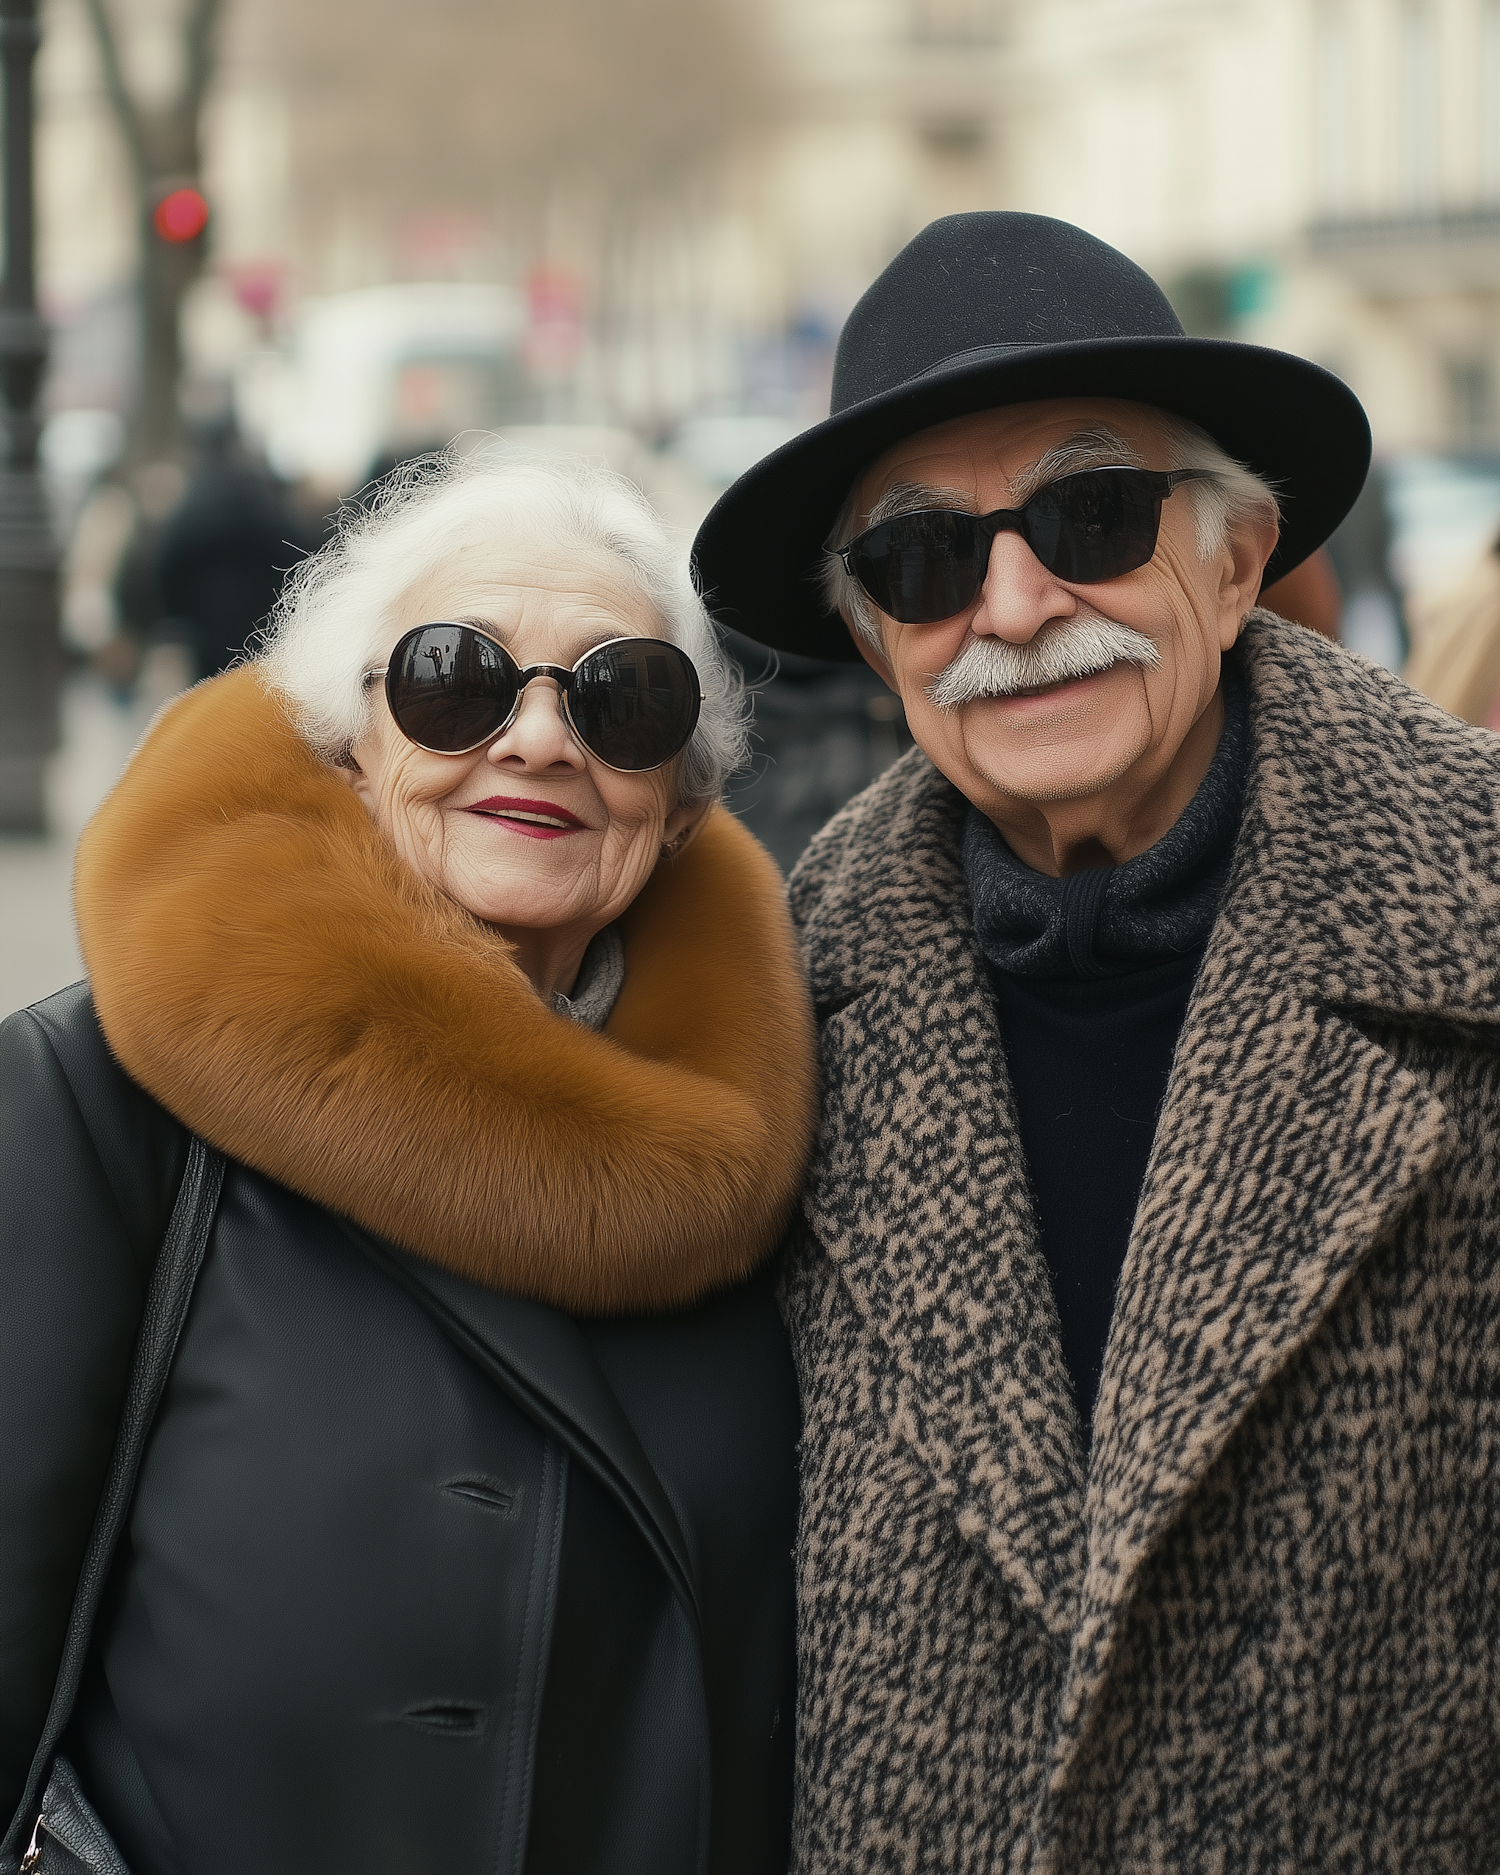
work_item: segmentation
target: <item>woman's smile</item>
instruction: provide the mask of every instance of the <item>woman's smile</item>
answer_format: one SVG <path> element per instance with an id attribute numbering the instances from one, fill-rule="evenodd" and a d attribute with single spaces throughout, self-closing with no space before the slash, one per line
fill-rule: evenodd
<path id="1" fill-rule="evenodd" d="M 513 832 L 528 838 L 549 840 L 588 830 L 585 822 L 567 810 L 553 803 L 529 798 L 494 796 L 472 804 L 465 811 L 497 822 Z"/>
<path id="2" fill-rule="evenodd" d="M 614 769 L 578 739 L 554 679 L 527 685 L 489 743 L 450 753 L 425 748 L 400 730 L 384 689 L 373 690 L 369 727 L 350 747 L 349 780 L 412 870 L 505 937 L 544 1003 L 572 992 L 587 945 L 628 908 L 666 853 L 675 857 L 706 817 L 707 799 L 679 799 L 680 756 L 649 770 Z M 568 672 L 593 648 L 619 638 L 664 640 L 665 620 L 620 555 L 609 547 L 559 547 L 541 524 L 486 547 L 486 565 L 466 572 L 462 585 L 442 578 L 424 585 L 386 629 L 394 641 L 420 616 L 470 622 L 523 670 L 538 664 Z"/>

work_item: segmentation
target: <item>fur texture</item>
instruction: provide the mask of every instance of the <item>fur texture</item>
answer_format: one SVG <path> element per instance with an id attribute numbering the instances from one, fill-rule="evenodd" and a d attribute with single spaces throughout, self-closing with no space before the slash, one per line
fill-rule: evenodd
<path id="1" fill-rule="evenodd" d="M 1087 1463 L 1038 1241 L 1001 1038 L 969 918 L 957 846 L 964 801 L 915 751 L 824 830 L 792 881 L 822 1027 L 824 1120 L 785 1290 L 804 1399 L 796 1868 L 800 1875 L 1148 1871 L 1483 1871 L 1500 1864 L 1500 737 L 1464 728 L 1387 675 L 1297 627 L 1257 614 L 1245 635 L 1253 753 L 1234 867 L 1179 1044 L 1122 1276 Z"/>
<path id="2" fill-rule="evenodd" d="M 625 918 L 626 983 L 604 1036 L 591 1033 L 546 1010 L 496 934 L 420 882 L 396 857 L 351 791 L 307 749 L 251 667 L 202 684 L 164 714 L 82 838 L 74 888 L 81 941 L 105 1037 L 126 1070 L 173 1114 L 229 1154 L 420 1255 L 476 1281 L 584 1313 L 678 1307 L 746 1274 L 772 1249 L 796 1194 L 812 1124 L 814 1085 L 810 1015 L 780 879 L 762 848 L 721 811 L 679 862 L 660 866 Z"/>

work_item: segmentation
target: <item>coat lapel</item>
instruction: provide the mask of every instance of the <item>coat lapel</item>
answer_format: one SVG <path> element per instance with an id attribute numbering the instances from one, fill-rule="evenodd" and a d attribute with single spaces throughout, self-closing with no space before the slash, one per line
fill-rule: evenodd
<path id="1" fill-rule="evenodd" d="M 983 1550 L 1015 1596 L 1062 1645 L 1071 1631 L 1082 1564 L 1083 1463 L 1079 1425 L 1065 1370 L 1051 1285 L 1037 1242 L 1000 1037 L 970 924 L 957 853 L 958 796 L 932 771 L 901 765 L 919 786 L 892 804 L 898 820 L 882 866 L 844 882 L 837 899 L 857 920 L 825 899 L 810 946 L 823 1021 L 824 1123 L 806 1198 L 806 1216 L 883 1353 L 893 1429 L 922 1459 L 963 1535 Z"/>
<path id="2" fill-rule="evenodd" d="M 1099 1397 L 1087 1487 L 1047 1272 L 1037 1247 L 998 1029 L 971 931 L 957 851 L 961 800 L 916 752 L 890 772 L 812 850 L 793 889 L 824 1025 L 825 1125 L 807 1199 L 808 1218 L 896 1374 L 897 1428 L 925 1460 L 965 1534 L 987 1552 L 1017 1597 L 1070 1652 L 1051 1785 L 1060 1794 L 1113 1657 L 1120 1624 L 1144 1562 L 1268 1384 L 1310 1338 L 1355 1272 L 1451 1150 L 1450 1121 L 1439 1100 L 1360 1028 L 1360 1015 L 1494 1027 L 1500 1018 L 1500 881 L 1493 868 L 1500 743 L 1464 729 L 1386 674 L 1262 613 L 1244 637 L 1252 720 L 1252 769 L 1232 880 L 1187 1017 L 1125 1263 Z"/>
<path id="3" fill-rule="evenodd" d="M 1205 985 L 1189 1014 L 1122 1275 L 1095 1417 L 1095 1442 L 1088 1484 L 1086 1572 L 1060 1717 L 1057 1771 L 1063 1770 L 1085 1731 L 1088 1706 L 1104 1684 L 1140 1568 L 1267 1385 L 1315 1331 L 1353 1274 L 1452 1143 L 1443 1104 L 1346 1019 L 1286 991 L 1262 998 L 1253 1024 L 1229 995 L 1222 963 L 1216 984 Z"/>
<path id="4" fill-rule="evenodd" d="M 1400 1217 L 1455 1144 L 1448 1114 L 1435 1095 L 1360 1029 L 1357 1012 L 1470 1023 L 1500 1020 L 1494 965 L 1480 979 L 1459 961 L 1479 931 L 1495 928 L 1495 881 L 1464 878 L 1446 817 L 1424 830 L 1408 751 L 1370 736 L 1370 719 L 1388 715 L 1391 699 L 1357 693 L 1392 680 L 1262 626 L 1248 641 L 1255 754 L 1233 878 L 1182 1033 L 1121 1280 L 1100 1391 L 1086 1504 L 1087 1560 L 1053 1765 L 1052 1794 L 1061 1792 L 1108 1671 L 1141 1566 L 1272 1379 L 1312 1336 L 1364 1259 Z M 1477 813 L 1492 816 L 1499 761 Z M 1349 725 L 1349 747 L 1330 734 L 1341 715 Z"/>

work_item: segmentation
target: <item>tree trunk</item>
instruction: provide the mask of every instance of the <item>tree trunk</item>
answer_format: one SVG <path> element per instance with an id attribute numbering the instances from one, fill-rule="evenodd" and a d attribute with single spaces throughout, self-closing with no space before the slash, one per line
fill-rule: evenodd
<path id="1" fill-rule="evenodd" d="M 139 206 L 140 248 L 138 282 L 140 376 L 129 426 L 126 461 L 131 467 L 173 455 L 181 438 L 178 386 L 181 371 L 180 314 L 183 297 L 203 266 L 207 232 L 187 242 L 172 243 L 159 236 L 151 219 L 160 200 L 174 188 L 197 187 L 200 166 L 199 119 L 213 68 L 213 38 L 222 0 L 190 0 L 184 19 L 184 82 L 179 96 L 164 110 L 146 113 L 135 103 L 124 80 L 115 33 L 104 0 L 87 0 L 109 98 L 130 162 Z"/>

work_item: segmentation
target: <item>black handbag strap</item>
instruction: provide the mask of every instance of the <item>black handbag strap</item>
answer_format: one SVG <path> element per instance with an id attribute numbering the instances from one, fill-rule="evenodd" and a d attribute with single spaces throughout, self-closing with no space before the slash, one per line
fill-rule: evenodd
<path id="1" fill-rule="evenodd" d="M 179 1190 L 147 1293 L 115 1445 L 88 1542 L 71 1611 L 52 1700 L 19 1807 L 0 1850 L 0 1871 L 14 1870 L 32 1830 L 51 1763 L 71 1719 L 105 1584 L 126 1522 L 143 1453 L 167 1379 L 215 1217 L 226 1167 L 223 1155 L 193 1135 Z"/>

